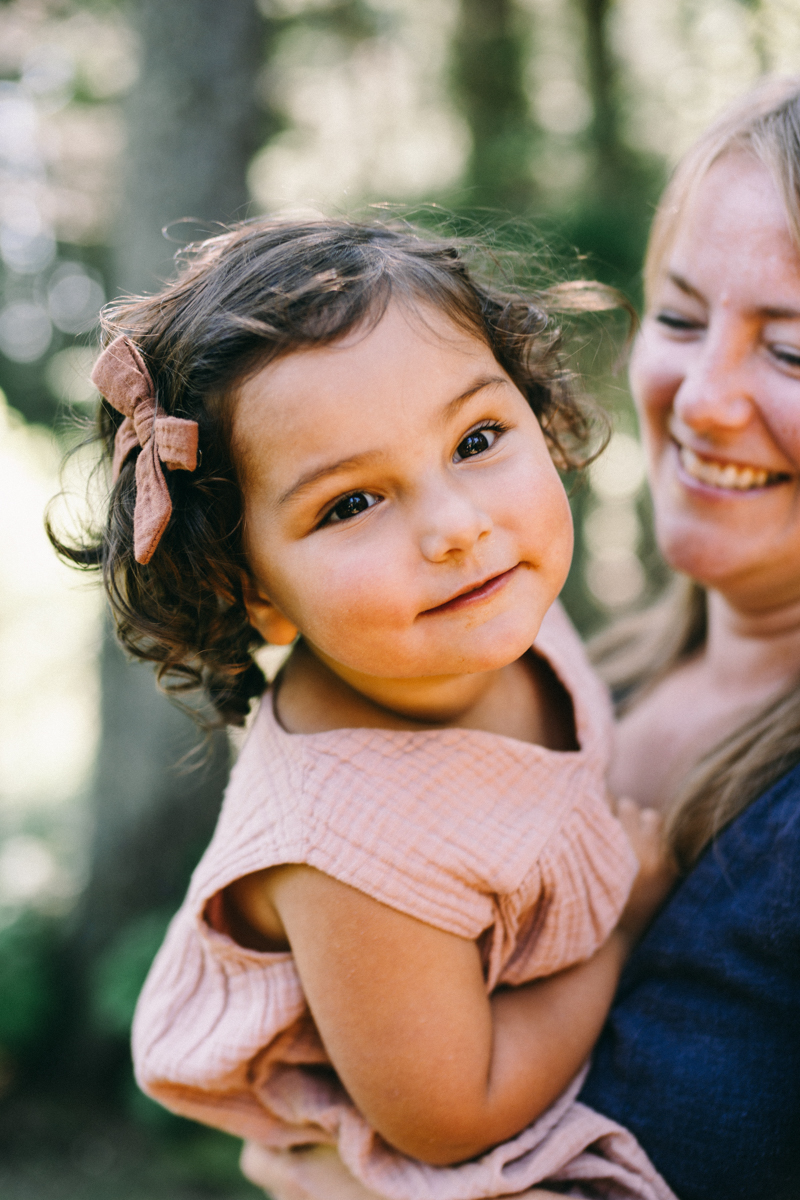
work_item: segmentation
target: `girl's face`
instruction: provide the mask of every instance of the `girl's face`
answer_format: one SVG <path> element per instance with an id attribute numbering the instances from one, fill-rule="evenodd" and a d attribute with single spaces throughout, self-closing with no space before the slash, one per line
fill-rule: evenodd
<path id="1" fill-rule="evenodd" d="M 709 170 L 681 221 L 671 250 L 666 257 L 632 357 L 631 378 L 648 452 L 659 543 L 670 565 L 723 592 L 745 609 L 769 608 L 800 599 L 800 254 L 789 228 L 785 208 L 768 171 L 750 155 L 738 153 L 725 156 Z"/>
<path id="2" fill-rule="evenodd" d="M 288 641 L 296 628 L 335 671 L 396 679 L 457 675 L 498 669 L 519 657 L 531 645 L 543 617 L 563 585 L 571 559 L 572 527 L 567 500 L 537 421 L 524 398 L 484 344 L 431 308 L 416 312 L 394 301 L 374 328 L 355 331 L 333 345 L 296 352 L 262 369 L 241 387 L 233 422 L 233 451 L 242 479 L 245 513 L 245 549 L 253 580 L 248 607 L 252 623 L 271 641 Z"/>

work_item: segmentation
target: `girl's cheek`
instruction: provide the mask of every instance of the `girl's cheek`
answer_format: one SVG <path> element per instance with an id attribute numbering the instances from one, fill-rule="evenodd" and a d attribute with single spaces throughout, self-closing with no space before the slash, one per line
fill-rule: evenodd
<path id="1" fill-rule="evenodd" d="M 394 539 L 386 536 L 366 539 L 356 544 L 337 546 L 332 538 L 329 552 L 318 570 L 315 589 L 317 616 L 320 623 L 341 628 L 350 624 L 358 628 L 387 620 L 392 623 L 393 615 L 403 610 L 405 596 L 402 548 L 395 545 Z"/>
<path id="2" fill-rule="evenodd" d="M 496 537 L 511 536 L 521 556 L 530 561 L 550 580 L 564 580 L 571 564 L 574 536 L 571 507 L 563 484 L 546 450 L 542 461 L 530 465 L 513 480 L 514 486 L 506 490 L 503 507 L 496 506 L 494 512 Z"/>
<path id="3" fill-rule="evenodd" d="M 554 496 L 552 509 L 553 517 L 552 523 L 553 531 L 551 558 L 551 568 L 555 577 L 561 579 L 561 587 L 566 580 L 572 561 L 574 546 L 574 529 L 571 508 L 565 491 L 561 486 L 559 495 Z"/>

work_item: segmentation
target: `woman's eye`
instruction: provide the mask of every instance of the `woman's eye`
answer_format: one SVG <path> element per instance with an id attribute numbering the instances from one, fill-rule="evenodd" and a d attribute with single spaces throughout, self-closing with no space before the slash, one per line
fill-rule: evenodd
<path id="1" fill-rule="evenodd" d="M 794 369 L 800 369 L 800 348 L 783 344 L 773 344 L 770 348 L 772 353 L 778 360 Z"/>
<path id="2" fill-rule="evenodd" d="M 340 499 L 329 512 L 326 519 L 328 523 L 342 522 L 357 515 L 378 503 L 379 497 L 367 492 L 354 492 Z"/>
<path id="3" fill-rule="evenodd" d="M 493 445 L 501 431 L 492 427 L 475 430 L 469 434 L 458 444 L 454 458 L 457 461 L 483 453 Z"/>
<path id="4" fill-rule="evenodd" d="M 655 315 L 656 321 L 670 329 L 683 332 L 692 331 L 702 328 L 702 323 L 682 315 L 672 310 L 662 310 Z"/>

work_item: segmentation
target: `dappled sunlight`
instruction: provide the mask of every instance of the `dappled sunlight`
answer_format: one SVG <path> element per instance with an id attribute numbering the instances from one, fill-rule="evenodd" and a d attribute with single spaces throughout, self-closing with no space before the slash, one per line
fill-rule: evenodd
<path id="1" fill-rule="evenodd" d="M 290 127 L 271 141 L 254 160 L 248 173 L 252 192 L 262 210 L 308 202 L 346 210 L 367 199 L 427 199 L 458 181 L 469 149 L 469 133 L 448 97 L 444 79 L 449 40 L 457 9 L 450 0 L 435 0 L 426 4 L 387 5 L 381 10 L 386 30 L 354 47 L 313 29 L 298 29 L 285 39 L 278 62 L 270 68 L 266 86 L 268 99 L 291 115 Z"/>
<path id="2" fill-rule="evenodd" d="M 57 808 L 85 793 L 94 757 L 99 721 L 97 657 L 100 634 L 101 595 L 96 583 L 57 561 L 43 528 L 44 507 L 58 490 L 62 449 L 54 435 L 39 427 L 27 427 L 1 400 L 0 409 L 0 571 L 0 725 L 0 833 L 14 839 L 32 815 Z M 65 886 L 55 865 L 45 870 L 46 846 L 34 851 L 31 842 L 12 842 L 10 847 L 0 844 L 0 898 L 21 899 L 26 887 L 19 879 L 24 865 L 38 885 L 33 891 Z"/>

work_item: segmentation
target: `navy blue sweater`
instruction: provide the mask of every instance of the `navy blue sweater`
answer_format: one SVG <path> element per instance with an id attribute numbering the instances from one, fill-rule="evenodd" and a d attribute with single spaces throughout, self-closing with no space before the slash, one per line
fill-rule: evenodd
<path id="1" fill-rule="evenodd" d="M 689 875 L 682 880 L 630 959 L 580 1098 L 630 1128 L 681 1200 L 798 1200 L 800 1196 L 800 770 L 798 766 L 761 795 L 707 848 Z"/>

